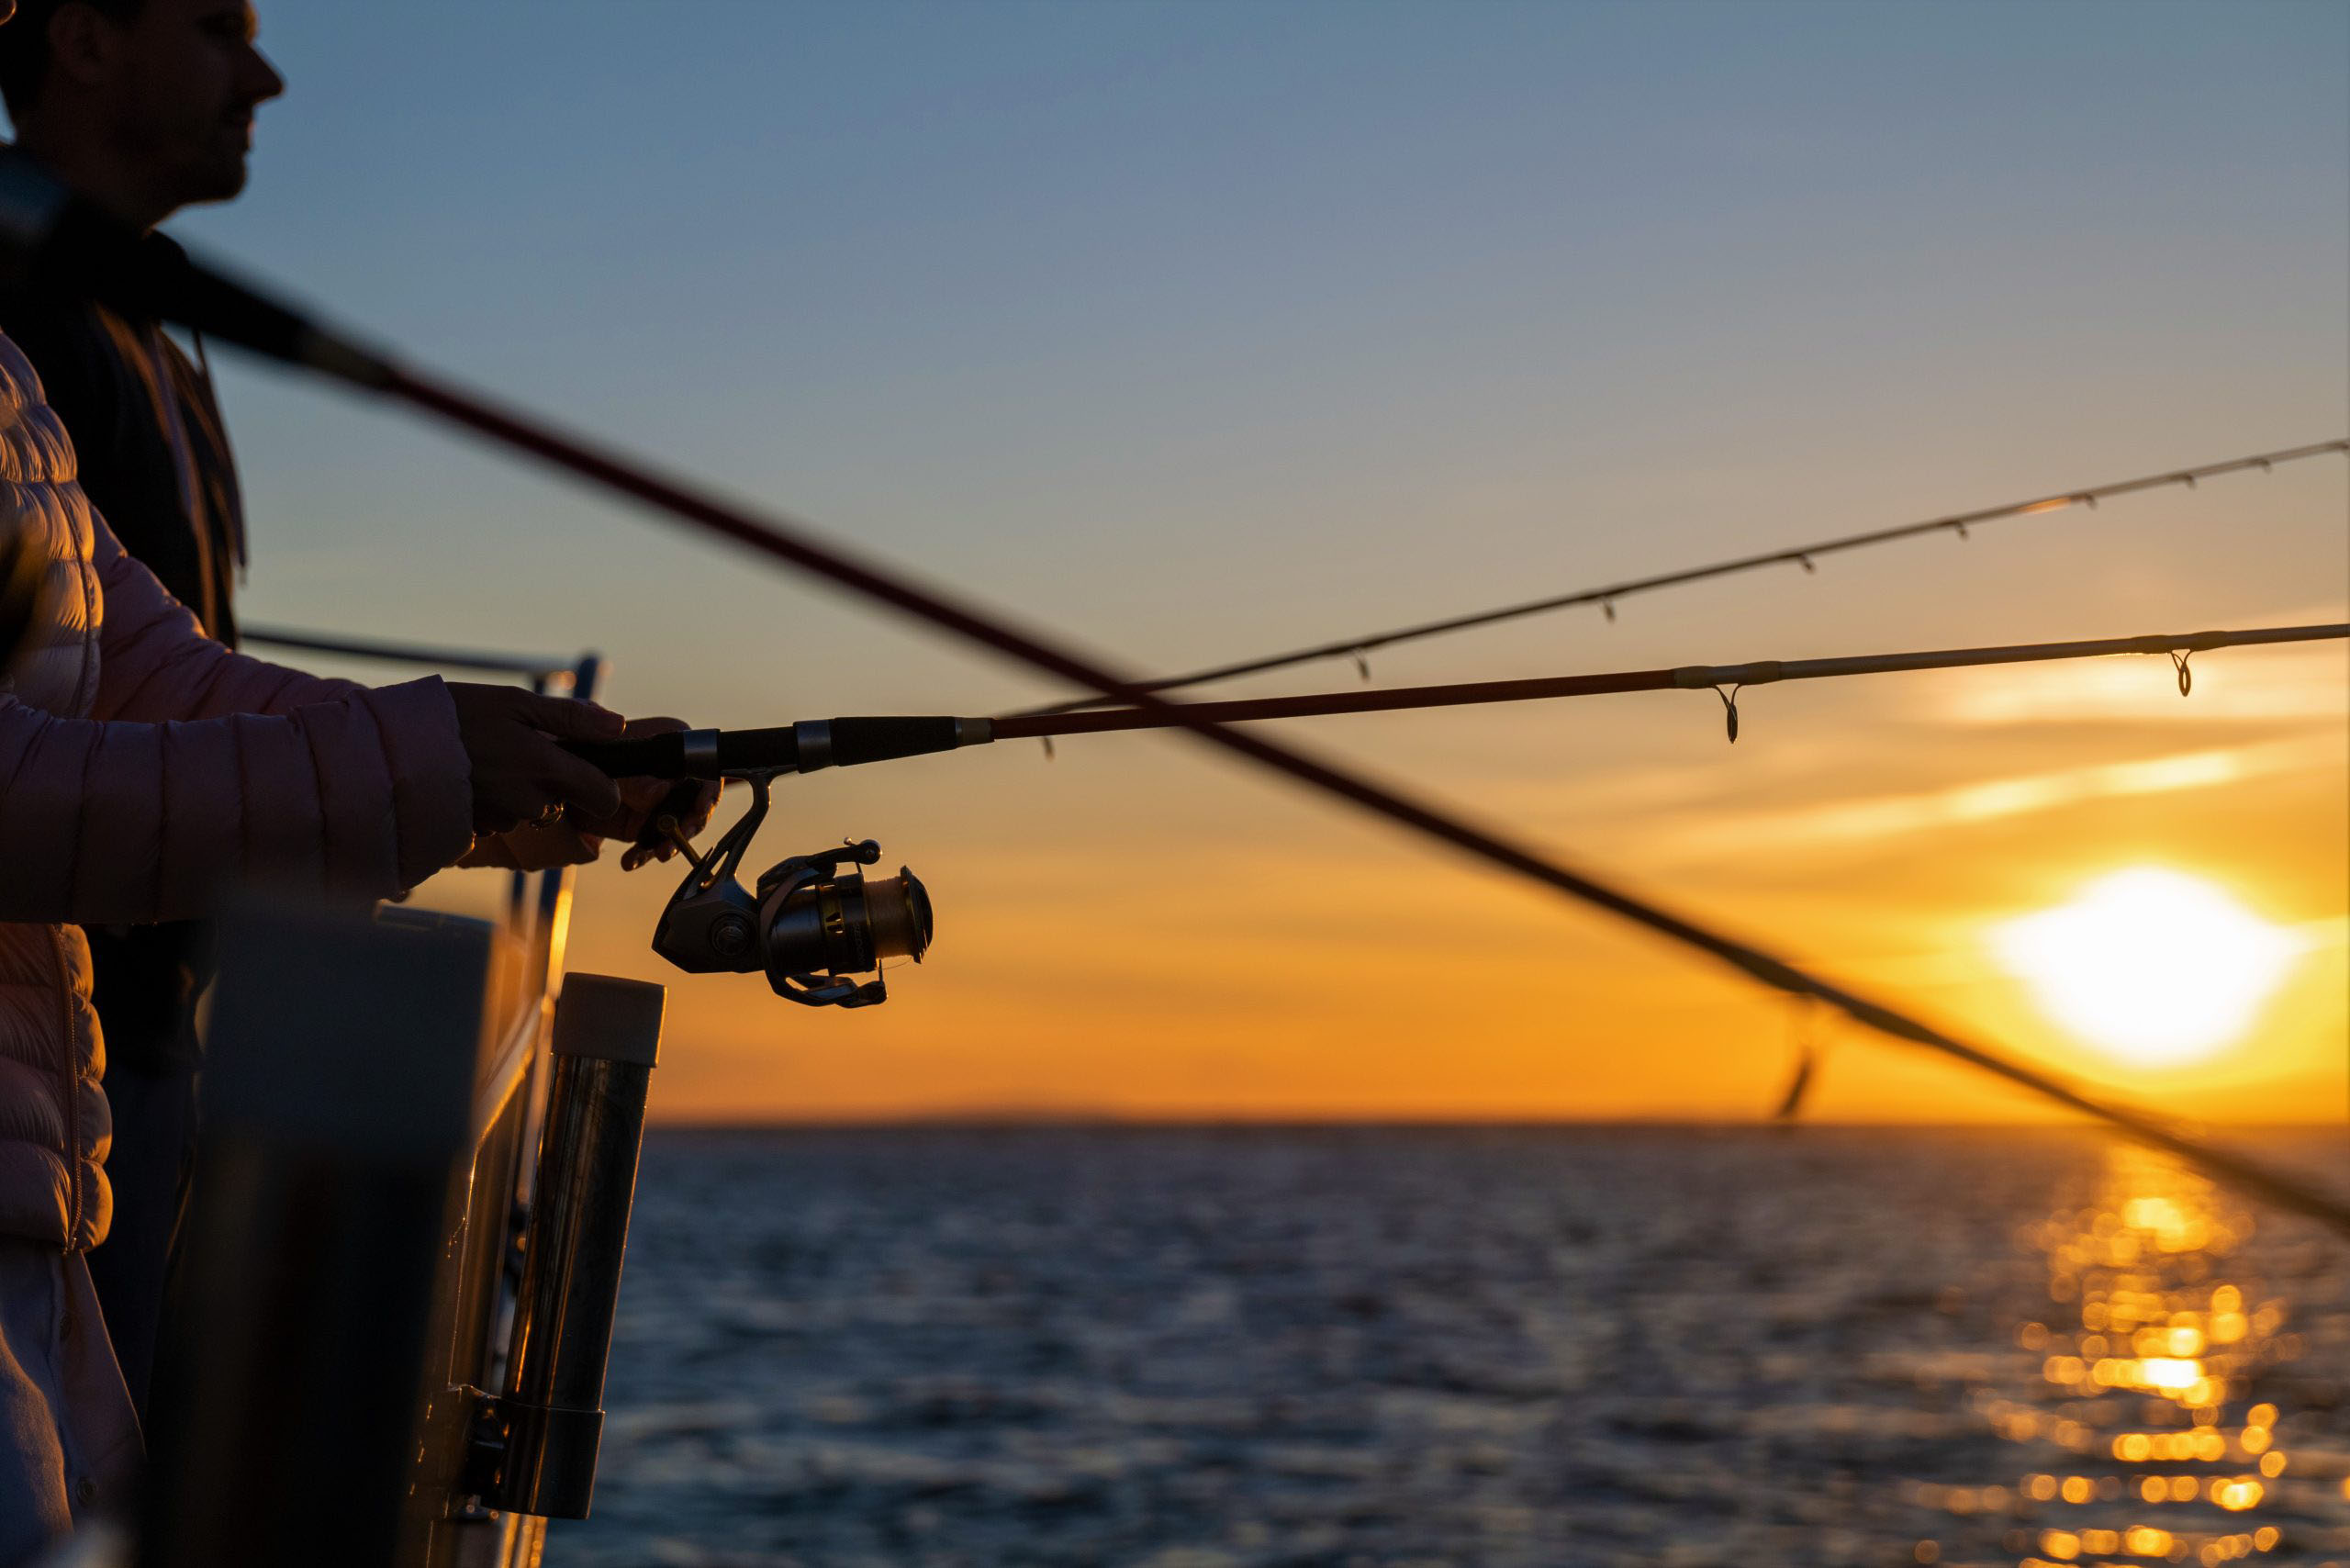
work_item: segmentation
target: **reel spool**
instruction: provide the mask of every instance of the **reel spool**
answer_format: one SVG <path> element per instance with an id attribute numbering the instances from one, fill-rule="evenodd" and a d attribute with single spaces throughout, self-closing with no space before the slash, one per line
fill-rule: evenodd
<path id="1" fill-rule="evenodd" d="M 751 809 L 702 855 L 677 840 L 693 866 L 663 911 L 653 942 L 655 952 L 690 973 L 764 971 L 777 995 L 806 1006 L 863 1007 L 886 1001 L 886 987 L 878 971 L 883 959 L 902 955 L 919 963 L 933 939 L 933 913 L 926 889 L 902 866 L 895 878 L 867 880 L 861 868 L 878 863 L 881 847 L 872 839 L 783 861 L 763 873 L 747 891 L 737 878 L 740 863 L 769 807 L 770 773 L 748 775 L 755 794 Z"/>

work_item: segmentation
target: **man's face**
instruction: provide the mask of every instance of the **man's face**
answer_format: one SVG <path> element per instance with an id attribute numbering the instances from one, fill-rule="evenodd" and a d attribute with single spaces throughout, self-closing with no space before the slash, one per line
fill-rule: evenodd
<path id="1" fill-rule="evenodd" d="M 155 194 L 174 207 L 234 197 L 246 183 L 255 107 L 284 91 L 284 81 L 253 44 L 258 26 L 249 0 L 147 0 L 133 22 L 118 31 L 106 93 L 107 126 L 119 151 L 137 162 Z"/>

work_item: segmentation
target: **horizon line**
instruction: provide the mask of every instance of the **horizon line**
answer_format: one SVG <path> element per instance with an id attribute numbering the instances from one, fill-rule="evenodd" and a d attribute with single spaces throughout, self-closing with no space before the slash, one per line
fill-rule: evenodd
<path id="1" fill-rule="evenodd" d="M 2041 1118 L 1941 1120 L 1807 1118 L 1784 1123 L 1766 1118 L 1639 1116 L 1597 1117 L 1462 1115 L 1256 1114 L 1244 1113 L 1123 1113 L 1113 1111 L 1057 1111 L 1015 1109 L 732 1119 L 717 1117 L 649 1117 L 647 1132 L 748 1132 L 1035 1129 L 1431 1130 L 1527 1129 L 1744 1131 L 1790 1133 L 1810 1130 L 1868 1130 L 2110 1131 L 2093 1120 Z M 2337 1133 L 2350 1139 L 2350 1122 L 2336 1120 L 2232 1120 L 2192 1123 L 2198 1130 L 2230 1132 Z"/>

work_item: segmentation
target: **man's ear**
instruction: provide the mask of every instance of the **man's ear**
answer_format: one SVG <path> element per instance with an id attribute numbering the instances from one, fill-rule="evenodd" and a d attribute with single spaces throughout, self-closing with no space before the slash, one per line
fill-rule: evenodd
<path id="1" fill-rule="evenodd" d="M 80 0 L 69 0 L 49 17 L 50 72 L 82 87 L 98 85 L 111 79 L 119 67 L 125 42 L 123 27 L 95 6 Z"/>

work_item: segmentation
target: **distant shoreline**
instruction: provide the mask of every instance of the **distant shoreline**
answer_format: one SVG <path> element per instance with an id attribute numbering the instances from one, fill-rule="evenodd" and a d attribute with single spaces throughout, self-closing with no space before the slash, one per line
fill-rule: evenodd
<path id="1" fill-rule="evenodd" d="M 648 1135 L 941 1131 L 1210 1131 L 1298 1133 L 1480 1131 L 1674 1132 L 1725 1134 L 1802 1132 L 2089 1133 L 2109 1137 L 2110 1130 L 2094 1123 L 2045 1120 L 1923 1122 L 1890 1121 L 1803 1120 L 1784 1127 L 1766 1119 L 1387 1118 L 1123 1115 L 1112 1113 L 1064 1113 L 1009 1111 L 889 1116 L 733 1121 L 683 1119 L 648 1124 Z M 2210 1123 L 2210 1130 L 2224 1134 L 2337 1135 L 2350 1150 L 2350 1126 L 2339 1122 Z"/>

